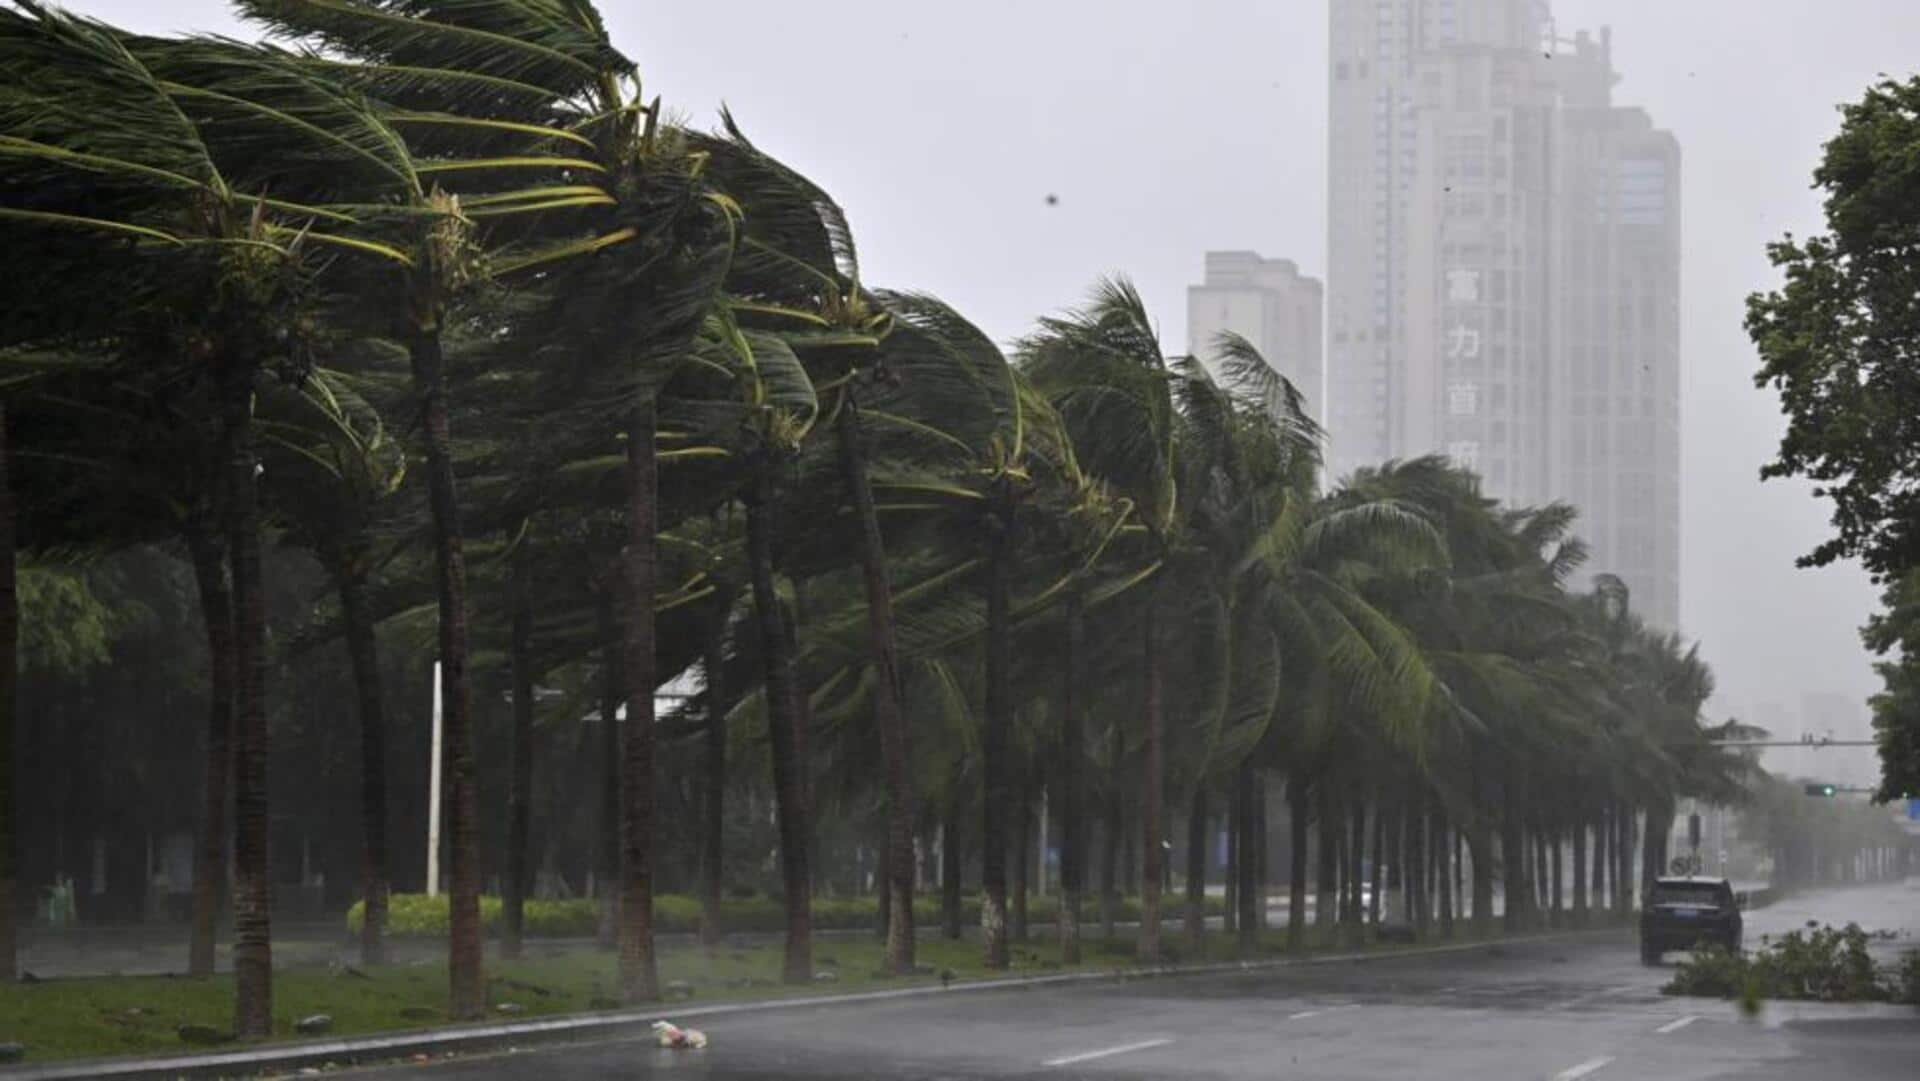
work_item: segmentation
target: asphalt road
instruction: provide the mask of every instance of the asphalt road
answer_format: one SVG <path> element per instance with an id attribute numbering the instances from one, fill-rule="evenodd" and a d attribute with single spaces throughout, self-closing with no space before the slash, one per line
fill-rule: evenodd
<path id="1" fill-rule="evenodd" d="M 741 1081 L 768 1079 L 979 1081 L 990 1079 L 1290 1078 L 1659 1079 L 1901 1079 L 1920 1075 L 1920 1009 L 1869 1005 L 1769 1004 L 1758 1019 L 1742 1019 L 1729 1003 L 1661 996 L 1669 970 L 1643 968 L 1629 936 L 1611 935 L 1481 948 L 1446 954 L 1112 984 L 961 994 L 710 1018 L 702 1025 L 713 1043 L 702 1052 L 659 1050 L 641 1038 L 359 1072 L 359 1076 L 439 1080 L 515 1078 Z M 1920 929 L 1919 880 L 1912 889 L 1899 885 L 1826 892 L 1748 915 L 1748 943 L 1814 919 L 1902 931 L 1909 946 Z"/>

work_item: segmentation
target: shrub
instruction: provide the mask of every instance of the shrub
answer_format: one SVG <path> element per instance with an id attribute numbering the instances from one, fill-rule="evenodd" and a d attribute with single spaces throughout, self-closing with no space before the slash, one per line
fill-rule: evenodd
<path id="1" fill-rule="evenodd" d="M 598 921 L 597 904 L 591 900 L 574 899 L 570 900 L 528 900 L 524 907 L 525 933 L 532 937 L 578 937 L 594 935 Z M 388 934 L 397 937 L 444 937 L 448 932 L 450 921 L 450 903 L 447 895 L 395 894 L 389 898 Z M 499 897 L 482 896 L 481 901 L 481 920 L 484 933 L 496 933 L 499 929 L 504 904 Z M 364 902 L 356 902 L 347 912 L 347 927 L 350 934 L 359 935 L 364 922 Z"/>
<path id="2" fill-rule="evenodd" d="M 1750 977 L 1750 966 L 1745 958 L 1715 945 L 1694 952 L 1679 965 L 1672 979 L 1663 989 L 1665 994 L 1733 998 L 1741 994 Z"/>
<path id="3" fill-rule="evenodd" d="M 525 907 L 525 934 L 530 937 L 592 937 L 598 926 L 598 903 L 590 898 L 559 900 L 527 900 Z M 449 901 L 447 895 L 393 894 L 389 901 L 388 935 L 404 938 L 445 937 L 449 924 Z M 782 900 L 768 895 L 728 896 L 722 901 L 722 926 L 730 933 L 778 933 L 785 930 L 786 916 Z M 812 927 L 822 930 L 859 930 L 874 927 L 877 921 L 877 899 L 870 897 L 815 897 L 812 907 Z M 655 930 L 660 933 L 692 933 L 698 930 L 702 906 L 700 899 L 689 894 L 659 894 L 654 898 Z M 938 926 L 942 914 L 939 897 L 922 895 L 914 900 L 915 921 L 918 926 Z M 1030 919 L 1037 923 L 1051 923 L 1059 910 L 1055 897 L 1031 896 L 1029 902 Z M 483 932 L 498 934 L 503 901 L 488 895 L 480 900 Z M 962 897 L 961 925 L 979 925 L 982 898 L 970 893 Z M 1116 916 L 1122 922 L 1137 921 L 1140 910 L 1138 898 L 1122 898 Z M 364 918 L 363 902 L 357 902 L 347 911 L 347 929 L 352 936 L 360 933 Z M 1184 898 L 1169 895 L 1163 904 L 1163 915 L 1175 919 L 1184 909 Z M 1099 920 L 1099 905 L 1096 898 L 1082 904 L 1083 925 Z M 1219 915 L 1225 907 L 1219 898 L 1209 897 L 1205 907 L 1209 915 Z"/>

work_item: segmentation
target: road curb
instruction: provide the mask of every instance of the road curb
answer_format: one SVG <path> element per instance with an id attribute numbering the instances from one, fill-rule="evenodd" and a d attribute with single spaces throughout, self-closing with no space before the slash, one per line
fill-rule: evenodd
<path id="1" fill-rule="evenodd" d="M 1464 953 L 1516 944 L 1530 944 L 1618 934 L 1620 927 L 1591 930 L 1502 937 L 1490 940 L 1425 947 L 1193 965 L 1161 965 L 967 981 L 941 986 L 923 986 L 666 1009 L 657 1007 L 502 1023 L 472 1025 L 146 1059 L 97 1059 L 0 1068 L 0 1081 L 168 1081 L 172 1079 L 245 1077 L 327 1064 L 360 1064 L 401 1060 L 420 1055 L 468 1054 L 537 1044 L 579 1042 L 610 1035 L 639 1036 L 655 1019 L 687 1020 L 708 1017 L 1053 986 L 1206 975 Z"/>

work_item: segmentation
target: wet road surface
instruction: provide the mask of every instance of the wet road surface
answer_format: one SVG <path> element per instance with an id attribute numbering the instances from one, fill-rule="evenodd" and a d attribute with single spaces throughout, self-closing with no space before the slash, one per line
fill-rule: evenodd
<path id="1" fill-rule="evenodd" d="M 1769 1003 L 1757 1019 L 1744 1019 L 1730 1003 L 1660 995 L 1671 968 L 1643 968 L 1631 937 L 1619 934 L 1474 948 L 1465 952 L 1204 976 L 949 995 L 707 1018 L 700 1022 L 713 1041 L 705 1052 L 654 1049 L 645 1039 L 566 1046 L 442 1063 L 355 1072 L 357 1076 L 445 1081 L 514 1078 L 758 1081 L 765 1078 L 948 1081 L 1180 1078 L 1231 1079 L 1532 1078 L 1553 1081 L 1632 1079 L 1902 1079 L 1920 1078 L 1920 1009 L 1892 1006 Z M 1748 916 L 1747 942 L 1819 919 L 1903 932 L 1909 948 L 1920 929 L 1920 885 L 1894 885 L 1812 894 Z"/>

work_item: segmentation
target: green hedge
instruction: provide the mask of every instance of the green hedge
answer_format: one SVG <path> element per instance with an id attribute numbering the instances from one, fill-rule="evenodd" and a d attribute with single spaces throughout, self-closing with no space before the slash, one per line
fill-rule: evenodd
<path id="1" fill-rule="evenodd" d="M 598 927 L 598 903 L 589 899 L 529 900 L 525 908 L 526 933 L 530 938 L 591 937 Z M 398 937 L 444 937 L 448 931 L 449 905 L 447 895 L 429 897 L 423 894 L 397 894 L 390 896 L 388 934 Z M 722 908 L 723 927 L 727 932 L 779 932 L 785 929 L 785 910 L 779 899 L 763 895 L 746 898 L 726 898 Z M 870 928 L 877 922 L 875 897 L 821 897 L 812 902 L 812 925 L 819 930 L 852 930 Z M 662 933 L 697 931 L 702 905 L 697 897 L 682 894 L 665 894 L 654 897 L 655 930 Z M 914 901 L 916 924 L 937 927 L 941 914 L 940 898 L 923 896 Z M 1052 922 L 1057 912 L 1057 900 L 1050 895 L 1030 898 L 1030 918 L 1037 923 Z M 498 896 L 481 898 L 482 924 L 487 933 L 497 933 L 503 904 Z M 962 924 L 976 927 L 980 919 L 980 897 L 972 894 L 962 898 Z M 356 902 L 346 915 L 349 934 L 359 934 L 364 918 L 363 902 Z M 1139 919 L 1138 898 L 1124 898 L 1119 906 L 1119 919 L 1124 923 Z M 1184 910 L 1184 898 L 1171 894 L 1162 901 L 1165 914 L 1172 918 Z M 1082 903 L 1083 922 L 1096 921 L 1100 915 L 1097 901 Z M 1224 909 L 1220 898 L 1209 897 L 1206 905 L 1209 915 L 1219 915 Z"/>

